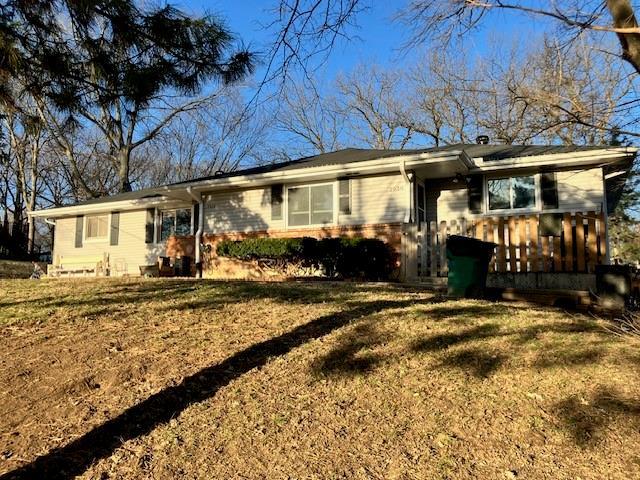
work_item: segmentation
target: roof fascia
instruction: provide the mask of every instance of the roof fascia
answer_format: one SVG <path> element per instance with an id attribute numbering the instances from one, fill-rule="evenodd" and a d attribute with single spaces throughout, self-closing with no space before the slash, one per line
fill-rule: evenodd
<path id="1" fill-rule="evenodd" d="M 551 166 L 577 166 L 607 164 L 627 158 L 632 158 L 636 155 L 637 149 L 629 147 L 617 149 L 611 149 L 593 150 L 581 152 L 574 152 L 558 154 L 551 154 L 535 156 L 517 157 L 497 161 L 485 162 L 479 158 L 475 159 L 475 168 L 471 169 L 473 173 L 493 171 L 508 169 L 515 169 L 537 167 L 544 165 Z"/>
<path id="2" fill-rule="evenodd" d="M 76 205 L 64 207 L 59 207 L 29 212 L 28 215 L 35 218 L 56 218 L 81 214 L 87 214 L 118 211 L 123 211 L 138 210 L 157 206 L 167 208 L 174 208 L 185 205 L 189 205 L 194 202 L 179 200 L 164 196 L 160 198 L 156 197 L 112 202 L 108 201 L 82 205 Z"/>

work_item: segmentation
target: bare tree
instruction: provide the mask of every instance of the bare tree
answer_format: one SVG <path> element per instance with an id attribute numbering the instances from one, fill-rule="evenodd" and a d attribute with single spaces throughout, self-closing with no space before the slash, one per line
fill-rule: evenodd
<path id="1" fill-rule="evenodd" d="M 400 113 L 400 92 L 402 77 L 398 72 L 383 71 L 377 67 L 366 68 L 361 66 L 355 69 L 350 75 L 341 77 L 337 81 L 338 89 L 342 95 L 339 100 L 343 113 L 347 118 L 350 134 L 357 140 L 371 147 L 381 149 L 404 148 L 411 139 L 414 132 L 412 126 L 403 124 Z"/>
<path id="2" fill-rule="evenodd" d="M 247 106 L 241 90 L 235 87 L 225 87 L 201 107 L 183 115 L 170 125 L 135 156 L 132 161 L 132 180 L 139 186 L 153 186 L 166 183 L 188 180 L 196 177 L 212 175 L 219 171 L 230 172 L 242 166 L 252 165 L 263 162 L 262 152 L 266 150 L 266 136 L 270 123 L 263 109 L 255 105 Z"/>
<path id="3" fill-rule="evenodd" d="M 500 10 L 529 15 L 534 18 L 551 20 L 564 27 L 574 37 L 584 32 L 604 32 L 617 35 L 621 51 L 619 57 L 631 65 L 640 74 L 640 28 L 636 19 L 634 4 L 628 0 L 585 1 L 579 0 L 570 0 L 549 2 L 547 8 L 543 2 L 539 7 L 529 2 L 515 0 L 511 1 L 493 0 L 452 0 L 445 2 L 437 0 L 412 0 L 406 7 L 399 10 L 398 16 L 412 31 L 410 39 L 406 46 L 416 46 L 435 36 L 448 38 L 455 34 L 466 35 L 471 30 L 480 24 L 491 10 Z"/>
<path id="4" fill-rule="evenodd" d="M 3 117 L 11 148 L 10 163 L 13 167 L 16 193 L 14 197 L 14 223 L 21 223 L 23 216 L 22 211 L 25 206 L 27 212 L 33 211 L 36 207 L 40 177 L 40 165 L 41 151 L 46 139 L 44 127 L 37 115 L 28 113 L 30 105 L 22 103 L 20 110 L 13 109 L 7 109 Z M 34 250 L 35 226 L 33 218 L 28 215 L 27 253 L 32 254 Z M 24 96 L 17 96 L 15 101 L 24 101 Z"/>
<path id="5" fill-rule="evenodd" d="M 276 128 L 281 132 L 289 135 L 294 139 L 296 144 L 302 144 L 300 154 L 311 153 L 326 153 L 340 148 L 340 138 L 343 128 L 343 117 L 333 96 L 321 96 L 316 89 L 306 88 L 302 82 L 291 82 L 283 92 L 282 98 L 274 115 Z"/>

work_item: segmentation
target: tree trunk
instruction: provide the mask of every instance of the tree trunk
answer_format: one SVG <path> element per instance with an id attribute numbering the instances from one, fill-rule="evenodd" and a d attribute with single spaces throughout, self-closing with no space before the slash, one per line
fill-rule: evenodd
<path id="1" fill-rule="evenodd" d="M 121 147 L 117 154 L 117 158 L 119 166 L 119 172 L 118 170 L 119 180 L 119 189 L 120 193 L 132 191 L 131 185 L 129 180 L 129 176 L 130 156 L 131 151 L 129 147 Z"/>
<path id="2" fill-rule="evenodd" d="M 633 7 L 629 0 L 607 0 L 607 6 L 612 17 L 614 27 L 619 28 L 638 28 L 638 23 L 635 16 Z M 636 33 L 619 33 L 618 37 L 621 44 L 623 58 L 632 65 L 639 74 L 640 72 L 640 34 Z"/>

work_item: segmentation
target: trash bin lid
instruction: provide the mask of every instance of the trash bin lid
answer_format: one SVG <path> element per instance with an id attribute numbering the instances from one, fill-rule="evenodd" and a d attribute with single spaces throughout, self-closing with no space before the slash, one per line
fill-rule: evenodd
<path id="1" fill-rule="evenodd" d="M 497 244 L 491 242 L 487 242 L 474 238 L 457 235 L 450 235 L 447 239 L 446 248 L 452 255 L 459 256 L 484 257 L 489 254 L 492 254 Z"/>

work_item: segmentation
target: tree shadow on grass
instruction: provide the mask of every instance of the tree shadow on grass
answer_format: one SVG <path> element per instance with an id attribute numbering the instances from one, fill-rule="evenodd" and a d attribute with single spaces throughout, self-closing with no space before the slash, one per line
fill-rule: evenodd
<path id="1" fill-rule="evenodd" d="M 325 336 L 355 320 L 392 308 L 404 308 L 414 304 L 414 300 L 384 301 L 361 302 L 342 312 L 323 316 L 281 335 L 253 345 L 233 355 L 220 363 L 206 368 L 184 379 L 179 385 L 168 387 L 126 410 L 117 417 L 106 422 L 64 446 L 53 450 L 22 467 L 1 476 L 1 480 L 35 478 L 59 479 L 70 478 L 82 474 L 94 461 L 108 457 L 124 442 L 150 433 L 153 429 L 178 415 L 190 405 L 214 397 L 219 389 L 251 370 L 265 365 L 271 358 L 284 355 L 311 340 Z"/>
<path id="2" fill-rule="evenodd" d="M 584 448 L 597 446 L 608 424 L 622 417 L 625 423 L 632 425 L 637 430 L 640 426 L 640 403 L 635 399 L 627 399 L 614 390 L 599 389 L 594 395 L 587 399 L 575 395 L 555 405 L 554 410 L 556 414 L 563 422 L 577 445 Z"/>
<path id="3" fill-rule="evenodd" d="M 505 355 L 492 354 L 479 348 L 465 349 L 448 356 L 442 361 L 442 366 L 451 367 L 455 367 L 470 373 L 479 379 L 483 379 L 487 378 L 497 370 L 507 358 Z"/>
<path id="4" fill-rule="evenodd" d="M 337 375 L 348 376 L 367 373 L 371 372 L 377 364 L 382 360 L 382 356 L 374 353 L 363 353 L 361 352 L 384 342 L 389 336 L 380 333 L 375 326 L 369 323 L 363 323 L 358 325 L 339 339 L 338 344 L 326 355 L 314 361 L 311 366 L 313 373 L 321 375 Z"/>
<path id="5" fill-rule="evenodd" d="M 177 279 L 144 279 L 133 281 L 110 279 L 102 279 L 94 284 L 95 288 L 82 290 L 74 294 L 58 296 L 46 296 L 20 300 L 0 301 L 0 307 L 12 307 L 24 304 L 39 308 L 69 308 L 102 306 L 117 303 L 127 304 L 141 301 L 150 303 L 157 302 L 160 309 L 199 308 L 211 308 L 218 304 L 258 299 L 269 299 L 291 303 L 307 304 L 341 300 L 355 293 L 371 293 L 372 289 L 377 293 L 392 293 L 400 291 L 404 295 L 414 293 L 425 293 L 422 289 L 406 289 L 390 284 L 365 285 L 342 282 L 338 285 L 333 282 L 272 282 Z M 66 280 L 55 280 L 62 282 Z"/>
<path id="6" fill-rule="evenodd" d="M 441 350 L 460 343 L 468 342 L 480 339 L 491 338 L 499 336 L 500 326 L 496 324 L 484 324 L 476 327 L 469 328 L 457 333 L 449 333 L 441 334 L 418 340 L 414 342 L 411 348 L 416 353 Z"/>

